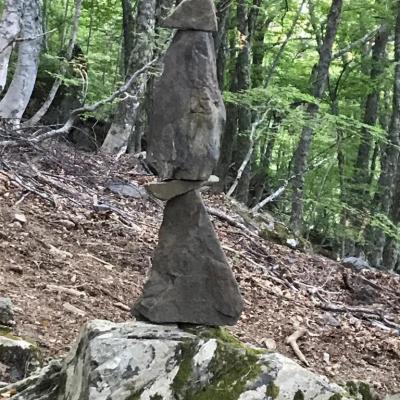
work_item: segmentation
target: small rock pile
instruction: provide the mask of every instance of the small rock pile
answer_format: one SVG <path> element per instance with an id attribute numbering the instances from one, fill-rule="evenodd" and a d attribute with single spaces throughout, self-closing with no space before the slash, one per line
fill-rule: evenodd
<path id="1" fill-rule="evenodd" d="M 152 195 L 167 202 L 157 248 L 153 260 L 151 276 L 144 289 L 143 295 L 134 308 L 133 314 L 157 323 L 186 323 L 211 326 L 234 325 L 238 320 L 243 308 L 243 302 L 236 282 L 204 206 L 199 189 L 216 179 L 212 175 L 220 154 L 220 139 L 226 116 L 225 109 L 217 81 L 216 62 L 212 32 L 217 31 L 217 20 L 213 0 L 183 0 L 163 23 L 164 27 L 178 29 L 165 58 L 164 71 L 155 88 L 153 109 L 148 140 L 148 160 L 163 182 L 148 185 L 147 189 Z"/>

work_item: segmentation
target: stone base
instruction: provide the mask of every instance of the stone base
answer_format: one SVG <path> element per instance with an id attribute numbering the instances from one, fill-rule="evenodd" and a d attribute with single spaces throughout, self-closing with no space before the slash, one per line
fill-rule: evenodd
<path id="1" fill-rule="evenodd" d="M 168 201 L 165 209 L 164 218 L 159 237 L 159 243 L 153 258 L 153 264 L 150 278 L 145 286 L 143 295 L 134 308 L 134 315 L 140 315 L 151 322 L 160 323 L 183 323 L 212 326 L 233 325 L 239 320 L 243 307 L 243 302 L 235 279 L 221 247 L 199 193 L 193 191 Z"/>
<path id="2" fill-rule="evenodd" d="M 222 329 L 195 327 L 188 331 L 183 330 L 174 325 L 155 325 L 136 322 L 117 324 L 105 321 L 94 321 L 87 324 L 81 332 L 80 338 L 60 367 L 58 363 L 53 363 L 37 376 L 8 388 L 0 389 L 0 393 L 14 392 L 13 400 L 177 400 L 289 400 L 297 399 L 310 400 L 326 400 L 351 398 L 347 392 L 339 386 L 329 383 L 327 379 L 308 371 L 289 359 L 279 354 L 265 352 L 246 347 Z"/>

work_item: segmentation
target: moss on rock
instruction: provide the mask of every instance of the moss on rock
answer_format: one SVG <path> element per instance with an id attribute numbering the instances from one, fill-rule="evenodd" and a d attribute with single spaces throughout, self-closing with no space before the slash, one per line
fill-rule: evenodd
<path id="1" fill-rule="evenodd" d="M 210 374 L 209 382 L 204 387 L 194 387 L 190 385 L 194 371 L 193 370 L 193 358 L 197 352 L 200 346 L 199 342 L 191 342 L 183 343 L 180 349 L 181 355 L 180 367 L 173 384 L 174 395 L 181 400 L 237 400 L 245 390 L 248 382 L 260 375 L 261 368 L 258 362 L 259 360 L 260 351 L 247 348 L 238 340 L 231 335 L 226 329 L 216 328 L 191 327 L 186 330 L 197 335 L 201 339 L 208 340 L 213 339 L 217 339 L 217 348 L 213 358 L 208 367 Z"/>
<path id="2" fill-rule="evenodd" d="M 279 396 L 280 390 L 279 386 L 276 385 L 272 382 L 270 382 L 267 387 L 266 391 L 266 395 L 270 398 L 274 400 L 275 399 Z"/>

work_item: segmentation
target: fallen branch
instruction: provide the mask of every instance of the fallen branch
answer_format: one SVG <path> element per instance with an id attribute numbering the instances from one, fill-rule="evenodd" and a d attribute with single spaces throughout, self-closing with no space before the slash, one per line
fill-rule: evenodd
<path id="1" fill-rule="evenodd" d="M 95 111 L 103 105 L 111 103 L 127 91 L 136 79 L 150 68 L 157 60 L 154 59 L 137 71 L 132 76 L 126 83 L 110 96 L 91 105 L 81 107 L 72 111 L 68 120 L 61 128 L 55 129 L 28 139 L 0 141 L 0 146 L 19 146 L 25 144 L 37 144 L 45 140 L 68 133 L 72 128 L 77 119 L 81 114 Z"/>
<path id="2" fill-rule="evenodd" d="M 272 202 L 276 199 L 283 193 L 284 193 L 288 186 L 289 182 L 290 181 L 285 181 L 284 185 L 277 190 L 272 194 L 262 201 L 252 208 L 251 211 L 253 213 L 257 213 L 257 212 L 268 204 Z"/>
<path id="3" fill-rule="evenodd" d="M 296 341 L 307 333 L 307 329 L 303 327 L 302 327 L 288 337 L 285 339 L 286 344 L 290 345 L 298 359 L 303 362 L 306 366 L 310 366 L 310 365 L 303 353 L 301 351 Z"/>
<path id="4" fill-rule="evenodd" d="M 243 224 L 239 222 L 225 213 L 217 209 L 211 207 L 207 207 L 206 209 L 208 213 L 209 214 L 218 218 L 232 226 L 240 229 L 247 233 L 249 235 L 255 237 L 253 236 L 259 237 L 257 233 L 254 232 L 249 229 Z"/>

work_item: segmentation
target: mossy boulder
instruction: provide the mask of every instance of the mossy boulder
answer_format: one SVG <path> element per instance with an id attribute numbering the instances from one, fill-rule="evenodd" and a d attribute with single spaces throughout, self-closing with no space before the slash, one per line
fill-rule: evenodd
<path id="1" fill-rule="evenodd" d="M 175 325 L 156 325 L 139 322 L 130 322 L 119 324 L 103 321 L 94 321 L 85 325 L 75 346 L 59 368 L 49 367 L 30 384 L 14 385 L 16 394 L 12 399 L 19 400 L 201 400 L 319 400 L 342 399 L 347 397 L 347 391 L 334 384 L 329 383 L 327 379 L 304 369 L 294 362 L 279 354 L 269 353 L 244 345 L 223 329 L 199 327 L 179 327 Z"/>

